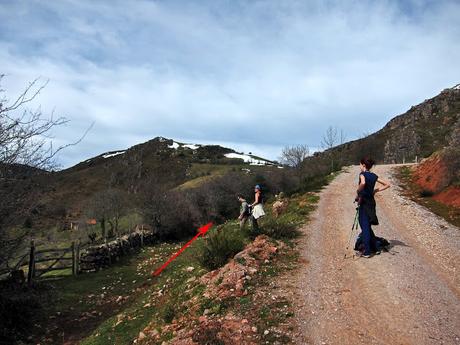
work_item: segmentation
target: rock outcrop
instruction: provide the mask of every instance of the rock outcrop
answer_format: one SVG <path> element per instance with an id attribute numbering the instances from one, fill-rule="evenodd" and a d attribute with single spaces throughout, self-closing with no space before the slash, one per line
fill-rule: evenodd
<path id="1" fill-rule="evenodd" d="M 460 112 L 460 89 L 455 87 L 450 89 L 446 89 L 437 96 L 413 107 L 405 113 L 392 119 L 381 131 L 389 133 L 385 142 L 384 155 L 384 161 L 388 163 L 412 160 L 416 157 L 421 158 L 429 156 L 433 152 L 442 148 L 448 144 L 451 135 L 454 130 L 459 128 Z"/>
<path id="2" fill-rule="evenodd" d="M 320 153 L 316 153 L 314 157 L 308 158 L 311 160 L 331 157 L 342 164 L 356 164 L 364 156 L 370 156 L 380 163 L 400 163 L 418 160 L 428 157 L 433 153 L 449 145 L 453 133 L 460 130 L 460 89 L 458 85 L 455 87 L 443 90 L 439 95 L 410 108 L 407 112 L 392 119 L 380 130 L 363 138 L 346 143 Z"/>
<path id="3" fill-rule="evenodd" d="M 168 345 L 188 345 L 211 344 L 240 345 L 249 345 L 258 344 L 258 329 L 249 320 L 235 315 L 230 311 L 223 315 L 209 313 L 206 311 L 200 316 L 200 300 L 196 296 L 185 303 L 189 313 L 185 316 L 175 319 L 169 324 L 157 330 L 155 324 L 148 325 L 142 332 L 143 335 L 134 340 L 138 344 L 148 344 L 159 341 L 161 334 L 173 333 L 174 338 L 164 343 Z M 250 280 L 260 269 L 262 265 L 268 263 L 278 252 L 283 245 L 280 241 L 275 245 L 266 235 L 259 236 L 242 251 L 234 256 L 225 266 L 205 274 L 198 281 L 207 287 L 202 297 L 211 300 L 217 304 L 225 300 L 246 295 L 245 283 Z"/>
<path id="4" fill-rule="evenodd" d="M 252 279 L 251 276 L 257 273 L 259 266 L 276 254 L 278 248 L 270 244 L 268 236 L 260 235 L 249 245 L 241 252 L 235 255 L 233 259 L 223 267 L 210 272 L 205 275 L 201 278 L 201 283 L 207 286 L 204 296 L 208 298 L 218 298 L 222 299 L 246 295 L 245 287 L 245 281 Z"/>

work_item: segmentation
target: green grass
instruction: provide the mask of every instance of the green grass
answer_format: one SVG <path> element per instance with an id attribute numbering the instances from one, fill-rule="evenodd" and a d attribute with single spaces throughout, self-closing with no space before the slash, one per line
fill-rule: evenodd
<path id="1" fill-rule="evenodd" d="M 64 277 L 73 275 L 72 274 L 72 269 L 70 268 L 66 268 L 66 269 L 51 271 L 43 274 L 40 278 L 43 279 L 59 277 Z"/>
<path id="2" fill-rule="evenodd" d="M 188 171 L 188 180 L 175 188 L 179 189 L 195 188 L 217 177 L 223 176 L 227 173 L 234 171 L 241 172 L 242 169 L 249 169 L 256 174 L 260 171 L 265 171 L 268 169 L 277 169 L 276 167 L 270 166 L 254 166 L 246 164 L 219 164 L 197 163 L 193 163 Z"/>
<path id="3" fill-rule="evenodd" d="M 267 205 L 265 208 L 266 215 L 260 222 L 260 229 L 258 233 L 251 235 L 264 234 L 274 239 L 289 240 L 297 238 L 300 234 L 298 230 L 301 225 L 308 221 L 308 216 L 315 208 L 315 206 L 319 198 L 315 193 L 307 193 L 305 194 L 295 194 L 291 196 L 288 201 L 289 203 L 286 212 L 282 213 L 277 219 L 273 216 L 271 205 Z"/>
<path id="4" fill-rule="evenodd" d="M 176 187 L 177 190 L 181 190 L 193 188 L 196 188 L 207 182 L 208 182 L 221 175 L 205 175 L 207 176 L 202 176 L 194 178 Z"/>
<path id="5" fill-rule="evenodd" d="M 203 240 L 199 239 L 189 248 L 166 268 L 157 279 L 152 280 L 152 284 L 146 288 L 143 295 L 135 299 L 127 308 L 123 310 L 123 314 L 127 315 L 131 320 L 115 327 L 118 318 L 115 316 L 105 321 L 88 337 L 81 344 L 94 345 L 98 344 L 102 345 L 109 344 L 125 344 L 130 343 L 148 324 L 153 325 L 157 329 L 161 329 L 161 327 L 172 322 L 174 318 L 186 315 L 190 312 L 186 307 L 186 302 L 194 296 L 201 298 L 204 291 L 205 287 L 199 284 L 196 278 L 207 272 L 200 264 L 196 255 L 196 248 Z M 161 340 L 166 340 L 171 338 L 171 334 L 161 334 Z M 169 252 L 169 255 L 179 248 L 179 246 L 173 246 Z M 163 291 L 162 297 L 152 297 L 152 294 L 156 296 L 159 290 Z M 150 308 L 144 308 L 146 301 L 152 304 Z M 194 267 L 194 271 L 188 272 L 186 267 Z M 194 277 L 196 279 L 192 282 L 187 281 Z"/>
<path id="6" fill-rule="evenodd" d="M 96 273 L 83 274 L 76 277 L 70 276 L 49 283 L 53 292 L 51 299 L 46 303 L 49 307 L 45 309 L 45 321 L 35 330 L 34 337 L 50 344 L 61 344 L 63 330 L 79 338 L 84 339 L 81 344 L 128 344 L 136 337 L 143 328 L 151 322 L 156 320 L 159 326 L 171 321 L 176 312 L 175 303 L 169 303 L 169 310 L 165 308 L 164 301 L 179 302 L 184 300 L 183 294 L 188 284 L 187 279 L 205 272 L 190 252 L 186 251 L 168 266 L 159 277 L 152 278 L 150 273 L 162 263 L 166 261 L 169 256 L 180 248 L 180 244 L 162 244 L 149 248 L 145 248 L 136 256 L 124 259 L 116 265 Z M 152 294 L 156 296 L 160 289 L 165 290 L 161 300 L 152 299 Z M 194 272 L 186 272 L 185 268 L 191 266 L 195 267 Z M 123 314 L 123 322 L 117 324 L 119 314 Z M 81 320 L 83 316 L 89 314 L 93 315 L 85 320 Z M 148 303 L 152 303 L 151 307 L 143 307 Z M 115 302 L 121 296 L 121 302 Z M 45 335 L 45 329 L 51 330 Z M 197 288 L 197 293 L 204 291 Z M 177 313 L 184 312 L 178 308 Z"/>
<path id="7" fill-rule="evenodd" d="M 231 257 L 243 250 L 245 245 L 248 241 L 244 232 L 240 230 L 238 223 L 236 221 L 232 221 L 220 226 L 208 235 L 204 240 L 200 242 L 200 250 L 197 256 L 199 259 L 202 266 L 210 269 L 211 270 L 225 265 Z"/>

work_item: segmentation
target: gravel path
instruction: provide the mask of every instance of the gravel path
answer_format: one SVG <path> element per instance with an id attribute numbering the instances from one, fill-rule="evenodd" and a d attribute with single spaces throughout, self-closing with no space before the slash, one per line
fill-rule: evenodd
<path id="1" fill-rule="evenodd" d="M 351 167 L 339 176 L 322 192 L 320 201 L 310 223 L 303 228 L 306 235 L 299 243 L 302 259 L 297 274 L 286 277 L 283 284 L 293 296 L 299 333 L 294 337 L 297 344 L 415 344 L 460 344 L 460 229 L 446 222 L 427 210 L 402 196 L 391 174 L 392 166 L 376 166 L 375 173 L 392 183 L 392 188 L 377 195 L 377 209 L 380 225 L 374 228 L 375 233 L 386 238 L 393 244 L 392 251 L 368 259 L 352 257 L 353 251 L 349 249 L 346 260 L 344 256 L 355 212 L 353 201 L 359 168 Z"/>

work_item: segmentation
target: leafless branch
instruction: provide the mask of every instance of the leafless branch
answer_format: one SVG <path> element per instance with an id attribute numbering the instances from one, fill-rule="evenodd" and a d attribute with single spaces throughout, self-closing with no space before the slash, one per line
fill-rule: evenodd
<path id="1" fill-rule="evenodd" d="M 30 232 L 22 225 L 27 220 L 33 210 L 37 208 L 38 204 L 34 179 L 30 178 L 18 180 L 16 176 L 19 171 L 26 171 L 26 175 L 35 168 L 40 169 L 49 169 L 56 166 L 55 159 L 57 154 L 70 146 L 76 145 L 82 141 L 93 126 L 93 123 L 78 140 L 72 143 L 54 148 L 52 130 L 70 122 L 64 117 L 56 117 L 53 110 L 50 115 L 44 115 L 40 107 L 33 110 L 27 108 L 46 86 L 48 81 L 40 84 L 40 77 L 30 83 L 21 94 L 12 102 L 8 101 L 5 90 L 0 87 L 0 178 L 2 179 L 0 203 L 0 266 L 6 262 L 10 256 L 16 253 Z M 15 227 L 14 236 L 9 236 L 8 229 Z M 19 236 L 18 229 L 25 229 Z M 0 84 L 3 79 L 5 75 L 0 75 Z"/>
<path id="2" fill-rule="evenodd" d="M 339 139 L 338 132 L 337 128 L 335 127 L 329 126 L 326 131 L 322 138 L 321 145 L 323 149 L 329 149 L 337 145 Z"/>
<path id="3" fill-rule="evenodd" d="M 296 145 L 294 146 L 288 146 L 283 148 L 282 153 L 280 158 L 281 162 L 285 164 L 296 168 L 300 167 L 300 166 L 304 159 L 308 157 L 310 152 L 308 146 L 306 145 Z"/>

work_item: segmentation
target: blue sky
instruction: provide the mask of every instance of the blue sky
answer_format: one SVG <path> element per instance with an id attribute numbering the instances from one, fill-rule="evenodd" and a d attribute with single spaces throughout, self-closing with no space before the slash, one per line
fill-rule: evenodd
<path id="1" fill-rule="evenodd" d="M 58 1 L 0 0 L 0 72 L 7 75 L 2 85 L 11 99 L 37 76 L 50 82 L 33 107 L 40 105 L 45 113 L 54 112 L 71 120 L 70 124 L 54 131 L 55 145 L 68 143 L 78 138 L 91 123 L 96 123 L 83 143 L 62 153 L 59 160 L 66 167 L 106 151 L 125 148 L 158 136 L 170 137 L 182 142 L 217 143 L 276 159 L 284 145 L 304 144 L 317 148 L 327 127 L 333 125 L 343 130 L 349 140 L 380 129 L 388 120 L 417 104 L 460 82 L 460 2 L 455 1 L 116 1 L 62 0 Z"/>

